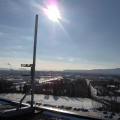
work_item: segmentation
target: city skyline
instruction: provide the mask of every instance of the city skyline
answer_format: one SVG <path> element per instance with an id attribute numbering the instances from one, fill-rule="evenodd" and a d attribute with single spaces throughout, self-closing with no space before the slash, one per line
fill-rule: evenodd
<path id="1" fill-rule="evenodd" d="M 35 15 L 38 14 L 38 30 L 37 43 L 36 66 L 36 70 L 53 70 L 76 69 L 99 69 L 116 68 L 120 68 L 120 57 L 119 55 L 120 51 L 119 47 L 120 39 L 119 41 L 120 36 L 119 31 L 120 33 L 120 17 L 119 10 L 120 12 L 119 4 L 120 6 L 120 1 L 116 0 L 115 1 L 111 0 L 90 0 L 92 1 L 84 0 L 57 0 L 59 1 L 53 0 L 49 0 L 50 1 L 57 2 L 62 19 L 59 19 L 59 23 L 54 22 L 49 19 L 44 14 L 40 7 L 45 8 L 45 0 L 25 0 L 27 1 L 21 0 L 0 0 L 0 61 L 0 68 L 9 68 L 11 64 L 11 69 L 16 69 L 21 68 L 20 64 L 32 64 L 33 51 L 34 33 Z"/>

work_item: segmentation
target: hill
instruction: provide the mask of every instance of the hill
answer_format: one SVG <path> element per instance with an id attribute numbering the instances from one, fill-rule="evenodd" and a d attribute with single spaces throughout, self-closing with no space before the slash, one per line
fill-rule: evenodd
<path id="1" fill-rule="evenodd" d="M 120 68 L 116 68 L 114 69 L 100 69 L 86 70 L 63 70 L 63 72 L 68 72 L 81 73 L 86 73 L 99 74 L 107 74 L 116 75 L 120 75 Z"/>

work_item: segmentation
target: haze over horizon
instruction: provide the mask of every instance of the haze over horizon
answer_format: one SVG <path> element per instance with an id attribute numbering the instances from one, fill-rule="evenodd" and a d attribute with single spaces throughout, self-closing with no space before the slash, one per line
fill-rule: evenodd
<path id="1" fill-rule="evenodd" d="M 120 13 L 119 15 L 120 7 L 120 1 L 116 0 L 115 1 L 111 0 L 69 0 L 69 3 L 67 0 L 25 0 L 27 1 L 21 0 L 0 0 L 0 68 L 8 68 L 17 69 L 21 67 L 20 64 L 32 64 L 33 50 L 34 33 L 35 15 L 38 14 L 38 30 L 37 43 L 36 66 L 36 70 L 57 70 L 74 69 L 80 70 L 101 69 L 120 68 L 120 54 L 119 56 L 120 51 L 119 47 L 120 43 Z M 43 13 L 41 7 L 45 8 L 45 1 L 47 2 L 50 1 L 57 2 L 62 19 L 59 19 L 59 23 L 54 22 L 49 19 Z"/>

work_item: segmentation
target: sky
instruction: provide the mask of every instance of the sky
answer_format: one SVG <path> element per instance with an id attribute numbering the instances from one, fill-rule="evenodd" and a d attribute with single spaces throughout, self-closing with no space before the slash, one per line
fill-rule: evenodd
<path id="1" fill-rule="evenodd" d="M 21 64 L 32 64 L 33 54 L 34 33 L 35 19 L 36 14 L 38 14 L 38 25 L 37 38 L 36 61 L 36 70 L 55 70 L 74 69 L 78 70 L 89 69 L 99 69 L 116 68 L 120 68 L 120 22 L 120 1 L 118 0 L 58 0 L 56 1 L 50 0 L 0 0 L 0 68 L 8 68 L 17 69 L 21 68 Z M 57 21 L 59 22 L 55 22 L 49 19 L 44 13 L 42 8 L 46 8 L 46 3 L 51 1 L 56 2 L 62 18 Z"/>

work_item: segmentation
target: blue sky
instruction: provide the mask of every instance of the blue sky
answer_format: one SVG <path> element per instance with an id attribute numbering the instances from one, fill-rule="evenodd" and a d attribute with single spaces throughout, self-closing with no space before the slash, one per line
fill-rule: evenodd
<path id="1" fill-rule="evenodd" d="M 33 52 L 34 30 L 35 19 L 35 15 L 38 14 L 38 30 L 37 43 L 36 70 L 53 70 L 76 69 L 94 69 L 119 68 L 120 66 L 120 21 L 120 13 L 119 15 L 120 7 L 120 1 L 118 0 L 57 0 L 62 19 L 60 19 L 58 23 L 51 21 L 48 17 L 44 15 L 40 7 L 45 7 L 44 0 L 0 0 L 0 68 L 9 68 L 9 63 L 13 69 L 17 69 L 21 67 L 20 64 L 28 63 L 31 64 L 32 62 Z"/>

